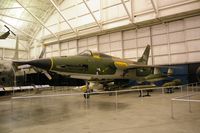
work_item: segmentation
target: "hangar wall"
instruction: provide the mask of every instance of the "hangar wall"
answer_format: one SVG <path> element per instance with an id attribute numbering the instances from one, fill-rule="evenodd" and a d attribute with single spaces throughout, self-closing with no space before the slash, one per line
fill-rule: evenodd
<path id="1" fill-rule="evenodd" d="M 126 58 L 133 60 L 137 60 L 141 55 L 147 43 L 151 45 L 153 58 L 150 57 L 149 64 L 175 64 L 192 62 L 196 62 L 200 61 L 199 54 L 200 56 L 200 46 L 198 46 L 200 39 L 200 16 L 186 18 L 171 22 L 166 22 L 164 17 L 170 17 L 178 19 L 178 16 L 172 17 L 174 15 L 181 14 L 183 17 L 187 12 L 199 9 L 200 2 L 195 0 L 177 0 L 173 1 L 165 0 L 156 0 L 156 6 L 154 9 L 152 2 L 153 0 L 124 0 L 128 13 L 126 11 L 121 0 L 112 1 L 102 0 L 86 0 L 92 12 L 91 15 L 82 0 L 66 0 L 59 7 L 62 13 L 67 19 L 73 28 L 78 31 L 78 36 L 99 32 L 102 34 L 92 35 L 80 39 L 70 39 L 76 36 L 60 15 L 56 11 L 48 20 L 45 25 L 52 31 L 58 35 L 62 43 L 58 43 L 56 38 L 51 35 L 44 27 L 39 33 L 37 38 L 43 41 L 40 43 L 34 43 L 30 50 L 30 58 L 37 58 L 41 50 L 41 43 L 46 44 L 51 43 L 51 45 L 47 45 L 46 57 L 69 55 L 74 55 L 81 52 L 86 49 L 97 51 L 119 57 Z M 117 32 L 107 33 L 104 30 L 130 24 L 132 30 L 121 29 Z M 148 26 L 141 28 L 135 28 L 136 24 L 141 26 L 144 23 L 152 23 L 155 21 L 161 21 L 163 24 Z M 98 21 L 97 23 L 92 17 L 92 13 Z M 131 16 L 128 15 L 129 12 Z"/>
<path id="2" fill-rule="evenodd" d="M 196 62 L 200 61 L 200 29 L 200 15 L 195 17 L 187 18 L 181 20 L 168 23 L 138 29 L 121 31 L 108 34 L 79 39 L 64 42 L 59 44 L 55 44 L 46 46 L 46 57 L 74 55 L 88 49 L 95 51 L 103 52 L 104 53 L 122 58 L 125 58 L 133 60 L 137 60 L 141 55 L 146 45 L 150 44 L 152 48 L 152 52 L 153 58 L 150 57 L 149 64 L 176 64 L 183 63 Z M 36 47 L 38 52 L 41 47 Z"/>
<path id="3" fill-rule="evenodd" d="M 16 39 L 7 39 L 5 40 L 0 40 L 0 58 L 1 60 L 6 59 L 13 59 L 15 54 L 16 43 Z M 19 40 L 18 53 L 19 60 L 20 59 L 28 59 L 28 47 L 27 43 L 28 43 L 27 41 Z"/>

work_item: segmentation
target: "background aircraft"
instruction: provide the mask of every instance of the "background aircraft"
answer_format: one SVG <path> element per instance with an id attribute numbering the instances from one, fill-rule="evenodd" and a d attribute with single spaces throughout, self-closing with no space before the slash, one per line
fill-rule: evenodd
<path id="1" fill-rule="evenodd" d="M 0 34 L 0 39 L 6 39 L 10 34 L 11 33 L 15 36 L 17 35 L 9 29 L 5 24 L 4 26 L 9 30 L 6 32 L 1 35 Z"/>

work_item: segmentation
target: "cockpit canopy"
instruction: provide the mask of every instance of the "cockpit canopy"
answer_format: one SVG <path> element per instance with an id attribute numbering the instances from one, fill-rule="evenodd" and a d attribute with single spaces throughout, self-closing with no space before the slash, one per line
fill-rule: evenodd
<path id="1" fill-rule="evenodd" d="M 112 56 L 102 53 L 97 52 L 93 52 L 90 50 L 86 50 L 82 52 L 78 55 L 85 56 L 91 56 L 95 57 L 93 56 L 98 57 L 96 56 L 106 58 L 111 58 Z"/>

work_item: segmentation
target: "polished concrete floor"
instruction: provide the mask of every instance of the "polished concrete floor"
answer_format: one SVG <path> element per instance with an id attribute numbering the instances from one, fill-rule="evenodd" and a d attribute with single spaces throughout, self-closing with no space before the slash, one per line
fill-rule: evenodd
<path id="1" fill-rule="evenodd" d="M 93 95 L 87 102 L 81 95 L 73 96 L 45 97 L 41 98 L 15 99 L 11 100 L 10 98 L 0 98 L 0 133 L 72 133 L 122 133 L 170 133 L 200 133 L 200 103 L 191 103 L 192 113 L 188 111 L 188 102 L 174 102 L 174 119 L 171 118 L 171 108 L 170 99 L 179 96 L 185 95 L 185 92 L 181 93 L 178 89 L 175 93 L 169 94 L 162 94 L 158 91 L 152 93 L 150 97 L 138 97 L 138 93 L 134 92 L 124 94 L 109 96 L 107 94 L 101 95 Z M 200 99 L 200 95 L 192 98 L 194 99 Z"/>

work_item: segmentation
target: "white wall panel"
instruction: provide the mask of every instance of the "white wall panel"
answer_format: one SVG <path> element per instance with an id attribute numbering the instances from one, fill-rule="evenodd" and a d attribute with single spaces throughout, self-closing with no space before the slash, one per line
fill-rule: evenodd
<path id="1" fill-rule="evenodd" d="M 200 52 L 192 52 L 194 53 L 189 53 L 188 56 L 188 62 L 199 62 L 200 60 Z"/>
<path id="2" fill-rule="evenodd" d="M 155 58 L 154 56 L 154 61 L 155 65 L 168 64 L 169 63 L 169 59 L 168 56 L 156 56 Z"/>
<path id="3" fill-rule="evenodd" d="M 68 50 L 65 50 L 61 51 L 61 56 L 67 56 L 68 54 Z"/>
<path id="4" fill-rule="evenodd" d="M 187 54 L 174 54 L 176 55 L 171 55 L 171 63 L 175 64 L 179 63 L 183 63 L 187 62 Z"/>
<path id="5" fill-rule="evenodd" d="M 87 39 L 82 39 L 78 40 L 78 47 L 88 46 L 87 45 Z"/>
<path id="6" fill-rule="evenodd" d="M 152 26 L 152 35 L 161 34 L 168 32 L 167 31 L 167 26 L 165 24 L 162 24 L 158 25 Z"/>
<path id="7" fill-rule="evenodd" d="M 111 52 L 111 54 L 112 56 L 122 58 L 122 51 L 114 51 L 116 52 Z"/>
<path id="8" fill-rule="evenodd" d="M 154 57 L 156 55 L 163 55 L 168 54 L 169 50 L 168 49 L 168 45 L 162 45 L 158 46 L 153 46 L 153 53 Z"/>
<path id="9" fill-rule="evenodd" d="M 46 53 L 46 58 L 52 57 L 52 53 Z"/>
<path id="10" fill-rule="evenodd" d="M 59 50 L 59 44 L 56 44 L 52 45 L 52 51 L 56 51 Z"/>
<path id="11" fill-rule="evenodd" d="M 185 22 L 185 28 L 188 29 L 186 28 L 191 28 L 200 27 L 200 16 L 195 16 L 197 17 L 186 18 L 184 22 Z"/>
<path id="12" fill-rule="evenodd" d="M 129 50 L 125 50 L 124 53 L 124 58 L 136 58 L 137 56 L 137 49 L 127 49 Z"/>
<path id="13" fill-rule="evenodd" d="M 184 29 L 184 25 L 183 20 L 179 20 L 181 21 L 170 22 L 169 25 L 169 32 L 179 31 Z"/>
<path id="14" fill-rule="evenodd" d="M 5 48 L 9 48 L 14 49 L 16 46 L 16 40 L 15 39 L 11 39 L 7 38 L 8 39 L 0 39 L 0 47 Z"/>
<path id="15" fill-rule="evenodd" d="M 105 43 L 109 42 L 109 34 L 105 35 L 99 36 L 99 43 Z"/>
<path id="16" fill-rule="evenodd" d="M 79 54 L 80 53 L 88 49 L 87 47 L 81 47 L 79 48 L 78 49 Z"/>
<path id="17" fill-rule="evenodd" d="M 110 47 L 111 51 L 120 50 L 122 49 L 122 41 L 117 41 L 119 42 L 112 42 L 110 43 Z"/>
<path id="18" fill-rule="evenodd" d="M 137 47 L 137 43 L 136 39 L 132 40 L 128 40 L 123 42 L 124 44 L 124 49 L 128 49 L 135 48 Z"/>
<path id="19" fill-rule="evenodd" d="M 66 43 L 61 43 L 61 50 L 69 49 L 68 48 L 68 42 L 64 42 Z"/>
<path id="20" fill-rule="evenodd" d="M 117 32 L 110 34 L 110 40 L 111 42 L 114 41 L 122 40 L 122 37 L 121 32 Z"/>
<path id="21" fill-rule="evenodd" d="M 196 28 L 194 29 L 186 30 L 186 40 L 199 39 L 200 39 L 200 28 Z"/>
<path id="22" fill-rule="evenodd" d="M 184 33 L 182 32 L 176 32 L 174 33 L 170 33 L 169 35 L 169 39 L 170 43 L 179 42 L 184 41 Z"/>
<path id="23" fill-rule="evenodd" d="M 35 56 L 35 48 L 31 48 L 30 51 L 30 57 L 32 60 Z M 1 57 L 1 52 L 0 55 Z"/>
<path id="24" fill-rule="evenodd" d="M 170 50 L 172 54 L 175 53 L 182 53 L 187 52 L 187 48 L 185 44 L 186 43 L 177 43 L 175 44 L 171 44 L 170 46 Z"/>
<path id="25" fill-rule="evenodd" d="M 107 44 L 103 44 L 99 45 L 99 51 L 102 52 L 109 52 L 110 51 L 110 47 L 109 43 L 105 43 Z"/>
<path id="26" fill-rule="evenodd" d="M 142 38 L 139 38 L 137 43 L 138 47 L 144 47 L 148 44 L 150 44 L 150 37 L 146 37 Z"/>
<path id="27" fill-rule="evenodd" d="M 77 41 L 75 39 L 74 41 L 70 41 L 68 42 L 70 50 L 72 48 L 77 48 Z"/>
<path id="28" fill-rule="evenodd" d="M 168 42 L 168 38 L 166 34 L 160 34 L 162 35 L 157 35 L 152 37 L 152 45 L 156 45 L 167 44 Z"/>
<path id="29" fill-rule="evenodd" d="M 138 37 L 143 37 L 150 36 L 150 28 L 148 27 L 144 27 L 146 28 L 142 28 L 138 29 L 137 34 Z"/>
<path id="30" fill-rule="evenodd" d="M 92 51 L 98 51 L 97 46 L 98 45 L 91 45 L 87 47 L 89 48 L 88 49 Z"/>
<path id="31" fill-rule="evenodd" d="M 187 41 L 186 43 L 188 47 L 188 51 L 191 52 L 196 51 L 200 51 L 200 38 L 199 40 Z"/>
<path id="32" fill-rule="evenodd" d="M 52 55 L 53 57 L 60 56 L 59 51 L 55 51 L 57 52 L 52 52 Z"/>
<path id="33" fill-rule="evenodd" d="M 46 52 L 51 52 L 52 50 L 52 49 L 51 45 L 47 45 L 49 46 L 46 46 Z"/>
<path id="34" fill-rule="evenodd" d="M 29 44 L 28 41 L 19 40 L 19 49 L 21 50 L 25 50 L 29 48 Z"/>
<path id="35" fill-rule="evenodd" d="M 136 30 L 127 30 L 129 31 L 124 31 L 123 34 L 123 39 L 125 40 L 129 39 L 133 39 L 136 38 Z"/>
<path id="36" fill-rule="evenodd" d="M 15 53 L 15 50 L 11 50 L 5 49 L 4 52 L 4 57 L 7 58 L 13 58 Z"/>
<path id="37" fill-rule="evenodd" d="M 139 48 L 137 49 L 138 53 L 137 51 L 138 54 L 137 56 L 139 59 L 142 55 L 145 49 L 145 47 L 143 48 Z"/>
<path id="38" fill-rule="evenodd" d="M 0 58 L 3 58 L 3 49 L 0 49 Z"/>
<path id="39" fill-rule="evenodd" d="M 37 59 L 40 55 L 42 51 L 42 47 L 41 46 L 37 46 L 36 48 L 35 46 L 35 52 L 36 50 L 35 55 Z"/>
<path id="40" fill-rule="evenodd" d="M 18 54 L 20 55 L 18 55 L 20 59 L 28 59 L 28 53 L 23 51 L 19 51 Z"/>
<path id="41" fill-rule="evenodd" d="M 69 55 L 77 55 L 77 49 L 69 49 Z"/>
<path id="42" fill-rule="evenodd" d="M 91 45 L 99 43 L 97 41 L 97 36 L 92 37 L 88 38 L 88 45 Z"/>

